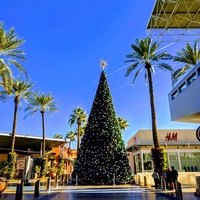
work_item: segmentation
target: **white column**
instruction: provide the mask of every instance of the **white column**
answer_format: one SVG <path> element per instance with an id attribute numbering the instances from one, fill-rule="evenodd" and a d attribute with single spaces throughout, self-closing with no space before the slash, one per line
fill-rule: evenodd
<path id="1" fill-rule="evenodd" d="M 182 169 L 181 160 L 180 156 L 180 152 L 178 152 L 178 160 L 179 170 L 181 173 Z"/>
<path id="2" fill-rule="evenodd" d="M 143 156 L 143 152 L 141 150 L 141 161 L 142 169 L 142 173 L 144 173 L 144 167 Z"/>

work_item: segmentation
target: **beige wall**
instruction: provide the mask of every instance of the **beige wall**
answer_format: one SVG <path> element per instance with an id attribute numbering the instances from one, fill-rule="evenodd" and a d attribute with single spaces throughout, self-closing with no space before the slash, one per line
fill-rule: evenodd
<path id="1" fill-rule="evenodd" d="M 179 182 L 183 185 L 189 185 L 196 186 L 197 182 L 196 184 L 196 176 L 200 176 L 200 172 L 179 172 L 178 179 Z M 141 185 L 152 186 L 154 185 L 154 181 L 152 177 L 152 173 L 137 173 L 137 175 L 135 175 L 135 179 L 136 183 Z"/>
<path id="2" fill-rule="evenodd" d="M 161 145 L 170 145 L 189 144 L 199 144 L 200 146 L 200 142 L 196 137 L 196 130 L 194 129 L 164 129 L 160 130 L 159 128 L 158 133 L 158 135 L 160 142 Z M 137 133 L 132 136 L 128 142 L 128 147 L 132 146 L 133 145 L 153 145 L 152 132 L 151 130 L 139 130 Z"/>

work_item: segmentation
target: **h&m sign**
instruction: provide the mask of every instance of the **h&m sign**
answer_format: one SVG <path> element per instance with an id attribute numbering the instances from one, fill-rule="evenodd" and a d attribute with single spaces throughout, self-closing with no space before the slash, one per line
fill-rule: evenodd
<path id="1" fill-rule="evenodd" d="M 178 133 L 167 133 L 166 137 L 165 135 L 165 140 L 168 141 L 177 141 L 177 139 Z"/>

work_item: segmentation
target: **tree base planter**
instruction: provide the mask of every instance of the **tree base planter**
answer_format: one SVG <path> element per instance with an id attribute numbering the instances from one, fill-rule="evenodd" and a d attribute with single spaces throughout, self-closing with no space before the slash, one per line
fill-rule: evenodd
<path id="1" fill-rule="evenodd" d="M 0 177 L 0 199 L 2 197 L 2 193 L 7 187 L 8 182 L 6 178 L 2 177 Z"/>
<path id="2" fill-rule="evenodd" d="M 56 172 L 51 172 L 53 171 L 49 172 L 48 176 L 52 178 L 50 179 L 54 179 L 56 176 L 57 175 Z"/>

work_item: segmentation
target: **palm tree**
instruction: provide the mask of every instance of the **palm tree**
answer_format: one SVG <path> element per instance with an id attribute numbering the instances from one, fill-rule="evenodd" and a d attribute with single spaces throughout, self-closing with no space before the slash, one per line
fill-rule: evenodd
<path id="1" fill-rule="evenodd" d="M 87 122 L 82 126 L 80 128 L 80 140 L 81 140 L 85 132 L 85 127 L 86 129 Z M 78 127 L 74 133 L 76 133 L 74 134 L 78 136 Z"/>
<path id="2" fill-rule="evenodd" d="M 140 40 L 136 38 L 135 42 L 136 43 L 131 45 L 133 52 L 125 56 L 129 59 L 128 60 L 124 62 L 130 62 L 132 66 L 128 67 L 127 71 L 125 75 L 127 77 L 135 70 L 137 70 L 134 76 L 133 80 L 133 84 L 134 82 L 138 76 L 144 69 L 145 73 L 144 77 L 148 80 L 148 81 L 150 100 L 151 111 L 152 127 L 153 144 L 155 149 L 160 147 L 160 143 L 159 142 L 157 129 L 156 114 L 154 98 L 153 83 L 152 74 L 154 71 L 154 67 L 156 67 L 162 70 L 167 70 L 172 71 L 172 67 L 165 63 L 159 62 L 161 60 L 165 60 L 170 59 L 173 57 L 171 55 L 166 52 L 160 53 L 155 52 L 158 50 L 160 43 L 152 42 L 152 39 L 149 37 Z"/>
<path id="3" fill-rule="evenodd" d="M 121 131 L 127 129 L 129 126 L 128 121 L 121 117 L 116 118 L 118 119 L 119 127 Z"/>
<path id="4" fill-rule="evenodd" d="M 54 134 L 53 138 L 63 139 L 62 138 L 62 134 Z"/>
<path id="5" fill-rule="evenodd" d="M 73 112 L 74 113 L 70 115 L 69 123 L 71 127 L 75 122 L 76 122 L 78 126 L 77 135 L 78 140 L 77 141 L 77 151 L 79 150 L 80 146 L 80 137 L 82 122 L 85 125 L 87 121 L 87 115 L 85 111 L 80 107 L 76 108 L 74 108 Z"/>
<path id="6" fill-rule="evenodd" d="M 75 132 L 73 132 L 72 130 L 67 133 L 65 138 L 68 139 L 70 139 L 69 146 L 69 152 L 68 150 L 69 153 L 68 158 L 70 154 L 71 144 L 72 141 L 76 141 L 75 140 L 76 137 Z"/>
<path id="7" fill-rule="evenodd" d="M 60 157 L 63 158 L 63 151 L 65 144 L 66 143 L 64 143 L 60 145 Z M 62 139 L 63 137 L 63 135 L 61 134 L 54 134 L 53 138 L 55 138 Z"/>
<path id="8" fill-rule="evenodd" d="M 14 112 L 13 126 L 12 133 L 12 141 L 11 152 L 14 153 L 15 140 L 17 124 L 18 110 L 19 105 L 21 99 L 27 100 L 25 99 L 29 98 L 32 93 L 32 91 L 30 91 L 30 88 L 35 84 L 33 83 L 29 83 L 29 81 L 25 80 L 26 81 L 22 81 L 19 79 L 14 80 L 16 79 L 9 78 L 8 81 L 9 85 L 5 85 L 5 82 L 2 82 L 0 85 L 4 87 L 5 90 L 1 91 L 0 94 L 0 100 L 6 101 L 9 97 L 14 97 L 14 101 L 15 105 Z"/>
<path id="9" fill-rule="evenodd" d="M 10 66 L 14 65 L 19 71 L 24 73 L 27 77 L 27 74 L 20 62 L 24 62 L 26 61 L 24 56 L 25 54 L 23 50 L 22 52 L 21 45 L 25 42 L 23 39 L 19 39 L 17 34 L 15 34 L 14 28 L 11 28 L 7 33 L 4 29 L 4 25 L 3 22 L 0 22 L 0 76 L 6 77 L 5 76 L 5 71 L 6 73 L 6 74 L 12 76 L 12 72 L 10 68 Z"/>
<path id="10" fill-rule="evenodd" d="M 57 107 L 58 104 L 55 102 L 54 101 L 54 96 L 53 98 L 49 92 L 47 95 L 43 94 L 37 94 L 35 93 L 28 99 L 27 104 L 28 102 L 28 107 L 24 110 L 27 111 L 31 111 L 25 116 L 29 115 L 33 115 L 35 112 L 40 111 L 40 112 L 42 116 L 42 127 L 43 139 L 42 158 L 45 159 L 45 121 L 44 117 L 46 112 L 47 112 L 50 114 L 54 112 L 59 111 Z"/>
<path id="11" fill-rule="evenodd" d="M 194 44 L 193 49 L 192 46 L 188 43 L 187 43 L 185 48 L 183 48 L 181 52 L 177 52 L 177 56 L 174 56 L 174 61 L 184 63 L 184 66 L 178 69 L 174 72 L 173 71 L 172 78 L 173 84 L 183 75 L 191 68 L 197 65 L 200 61 L 200 49 L 198 47 L 198 41 L 195 41 Z"/>

